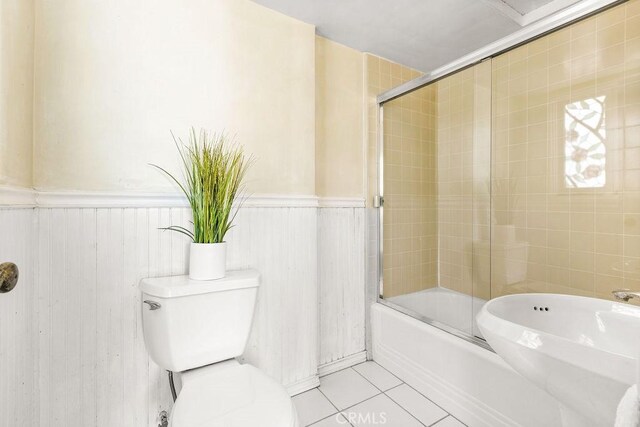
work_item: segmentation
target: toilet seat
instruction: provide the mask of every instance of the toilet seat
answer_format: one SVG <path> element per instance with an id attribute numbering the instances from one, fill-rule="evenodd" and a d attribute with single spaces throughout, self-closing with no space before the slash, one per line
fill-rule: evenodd
<path id="1" fill-rule="evenodd" d="M 294 406 L 284 387 L 253 366 L 247 364 L 241 365 L 234 359 L 182 373 L 182 388 L 171 412 L 170 427 L 297 427 L 298 423 Z"/>

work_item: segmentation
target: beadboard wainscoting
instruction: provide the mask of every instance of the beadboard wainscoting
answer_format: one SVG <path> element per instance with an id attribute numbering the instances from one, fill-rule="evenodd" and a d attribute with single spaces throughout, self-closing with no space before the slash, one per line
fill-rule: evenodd
<path id="1" fill-rule="evenodd" d="M 38 286 L 39 373 L 40 426 L 157 426 L 157 413 L 171 408 L 171 397 L 166 374 L 149 359 L 144 344 L 141 322 L 139 280 L 144 277 L 180 274 L 186 272 L 188 240 L 180 234 L 158 230 L 166 225 L 188 223 L 189 211 L 184 208 L 37 208 L 38 222 L 36 273 Z M 229 268 L 254 267 L 261 272 L 262 278 L 252 333 L 244 358 L 283 383 L 292 394 L 318 385 L 317 208 L 245 208 L 240 211 L 235 228 L 229 233 Z"/>
<path id="2" fill-rule="evenodd" d="M 0 260 L 18 263 L 21 271 L 20 283 L 11 293 L 0 295 L 0 411 L 0 427 L 29 426 L 158 426 L 158 412 L 171 409 L 172 401 L 166 373 L 149 359 L 144 344 L 141 321 L 141 301 L 138 285 L 141 278 L 186 273 L 188 260 L 188 240 L 180 234 L 159 230 L 171 224 L 188 224 L 191 216 L 182 199 L 173 195 L 120 195 L 93 193 L 45 193 L 29 190 L 3 192 L 0 209 Z M 362 199 L 324 199 L 311 196 L 288 196 L 266 195 L 248 199 L 228 237 L 228 267 L 232 269 L 252 267 L 261 271 L 262 279 L 251 336 L 243 358 L 282 382 L 292 395 L 316 386 L 320 375 L 360 362 L 365 359 L 365 276 L 366 210 Z"/>
<path id="3" fill-rule="evenodd" d="M 36 322 L 36 294 L 32 264 L 34 249 L 34 209 L 0 209 L 0 263 L 10 261 L 19 266 L 19 282 L 11 292 L 0 295 L 0 427 L 38 426 L 38 408 L 37 375 L 34 369 L 38 362 L 38 336 Z"/>
<path id="4" fill-rule="evenodd" d="M 320 208 L 318 216 L 318 260 L 320 296 L 319 306 L 320 332 L 320 374 L 324 375 L 365 360 L 365 289 L 364 285 L 365 263 L 365 208 Z"/>

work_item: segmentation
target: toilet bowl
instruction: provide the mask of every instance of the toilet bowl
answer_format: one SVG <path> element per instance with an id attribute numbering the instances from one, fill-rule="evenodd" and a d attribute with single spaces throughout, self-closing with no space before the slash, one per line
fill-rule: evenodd
<path id="1" fill-rule="evenodd" d="M 186 372 L 182 374 L 183 387 L 171 413 L 170 427 L 202 426 L 239 427 L 253 426 L 276 427 L 297 427 L 295 410 L 291 400 L 282 386 L 253 366 L 247 364 L 241 365 L 235 359 Z"/>
<path id="2" fill-rule="evenodd" d="M 255 367 L 248 364 L 240 364 L 235 358 L 243 353 L 250 333 L 260 275 L 255 270 L 229 271 L 225 278 L 211 281 L 195 281 L 183 276 L 143 279 L 140 284 L 143 300 L 143 327 L 145 344 L 153 361 L 164 369 L 180 373 L 182 386 L 169 417 L 171 427 L 298 427 L 298 420 L 292 400 L 282 385 Z"/>

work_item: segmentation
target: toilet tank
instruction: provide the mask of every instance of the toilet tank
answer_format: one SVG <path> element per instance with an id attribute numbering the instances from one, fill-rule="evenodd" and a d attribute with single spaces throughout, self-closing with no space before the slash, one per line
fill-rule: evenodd
<path id="1" fill-rule="evenodd" d="M 142 315 L 145 345 L 153 361 L 162 368 L 175 372 L 183 371 L 203 366 L 239 356 L 243 353 L 250 333 L 260 276 L 256 270 L 228 271 L 225 278 L 208 281 L 189 280 L 188 276 L 177 276 L 143 279 L 140 283 L 142 298 Z"/>

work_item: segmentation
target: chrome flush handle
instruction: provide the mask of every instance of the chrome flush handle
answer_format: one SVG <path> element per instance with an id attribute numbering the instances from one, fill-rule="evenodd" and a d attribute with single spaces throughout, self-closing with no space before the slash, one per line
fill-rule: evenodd
<path id="1" fill-rule="evenodd" d="M 148 304 L 150 310 L 156 310 L 161 308 L 161 304 L 157 302 L 149 300 L 144 300 L 143 303 Z"/>

